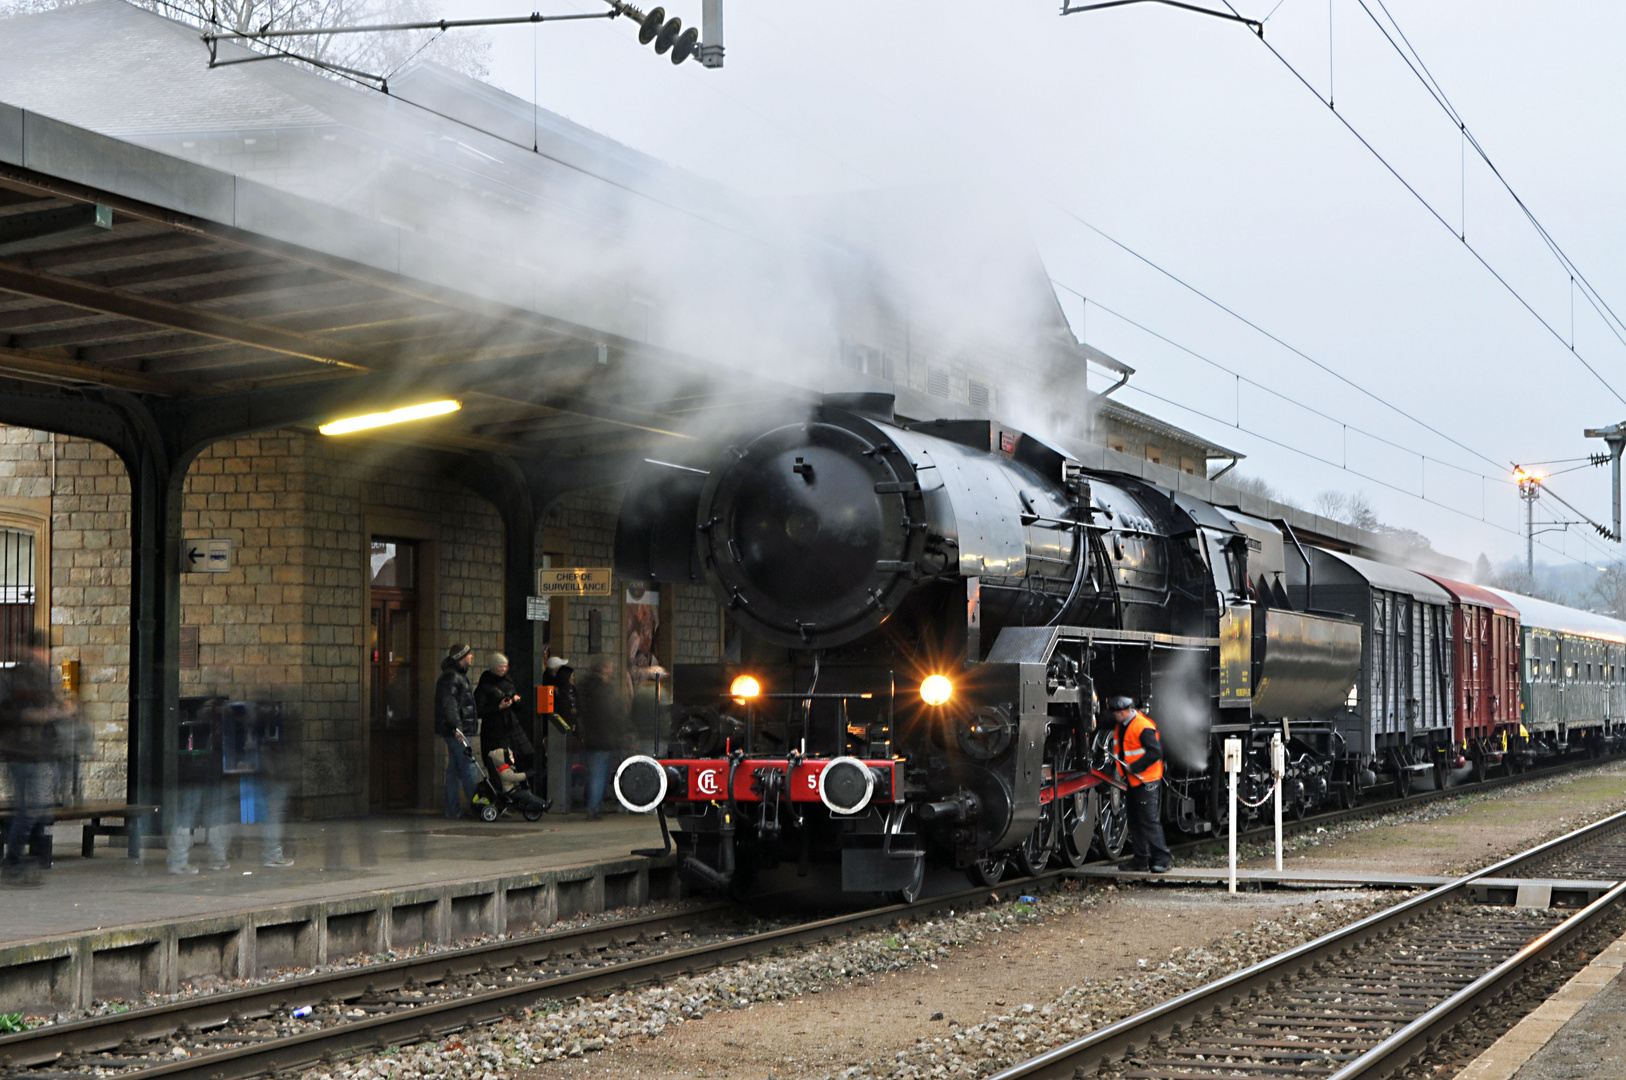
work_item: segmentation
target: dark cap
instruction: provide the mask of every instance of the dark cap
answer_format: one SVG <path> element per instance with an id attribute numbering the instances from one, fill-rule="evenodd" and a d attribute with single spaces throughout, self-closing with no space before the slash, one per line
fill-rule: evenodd
<path id="1" fill-rule="evenodd" d="M 469 655 L 472 651 L 472 647 L 466 643 L 459 642 L 452 645 L 449 649 L 446 658 L 454 661 L 459 660 Z"/>
<path id="2" fill-rule="evenodd" d="M 1109 713 L 1115 713 L 1123 711 L 1133 711 L 1136 707 L 1134 699 L 1128 696 L 1118 695 L 1108 699 L 1106 708 Z"/>

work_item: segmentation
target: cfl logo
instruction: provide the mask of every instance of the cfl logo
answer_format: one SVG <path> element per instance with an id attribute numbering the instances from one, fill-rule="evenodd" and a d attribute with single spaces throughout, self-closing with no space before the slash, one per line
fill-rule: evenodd
<path id="1" fill-rule="evenodd" d="M 717 769 L 706 769 L 698 772 L 696 776 L 696 789 L 700 795 L 710 798 L 721 793 L 721 771 Z"/>

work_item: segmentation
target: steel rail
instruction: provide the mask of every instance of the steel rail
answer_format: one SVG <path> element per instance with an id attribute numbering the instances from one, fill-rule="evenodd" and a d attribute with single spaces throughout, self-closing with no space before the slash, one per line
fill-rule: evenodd
<path id="1" fill-rule="evenodd" d="M 1010 880 L 913 902 L 857 912 L 536 980 L 243 1046 L 108 1076 L 133 1080 L 239 1080 L 303 1068 L 341 1055 L 431 1039 L 512 1016 L 531 1003 L 621 990 L 660 982 L 810 942 L 820 942 L 945 911 L 996 902 L 1001 892 L 1050 890 L 1069 877 L 1066 871 L 1053 871 L 1036 877 Z M 307 977 L 303 995 L 292 992 L 293 983 L 278 983 L 186 1003 L 209 1022 L 188 1024 L 192 1028 L 215 1027 L 246 1016 L 245 995 L 252 995 L 260 1007 L 309 1000 L 313 991 L 330 998 L 362 996 L 368 984 L 378 989 L 380 971 L 413 963 L 421 969 L 482 970 L 500 956 L 519 959 L 565 942 L 567 934 L 539 935 L 522 942 L 435 954 L 408 962 Z M 181 1030 L 176 1022 L 152 1024 L 154 1009 L 0 1038 L 0 1064 L 37 1033 L 31 1053 L 10 1058 L 14 1075 L 27 1076 L 26 1067 L 52 1064 L 59 1055 L 44 1053 L 53 1030 L 89 1040 L 81 1049 L 106 1049 L 120 1045 L 127 1030 L 135 1038 L 161 1036 Z M 603 934 L 626 933 L 639 919 L 596 928 Z M 579 945 L 590 931 L 568 932 L 570 941 Z M 672 916 L 651 916 L 648 923 L 670 920 Z M 115 1028 L 120 1038 L 108 1040 Z"/>
<path id="2" fill-rule="evenodd" d="M 1626 895 L 1626 882 L 1622 882 L 1579 912 L 1526 945 L 1524 949 L 1334 1073 L 1327 1080 L 1380 1079 L 1407 1067 L 1413 1061 L 1470 1016 L 1478 1005 L 1515 986 L 1522 978 L 1589 928 Z"/>
<path id="3" fill-rule="evenodd" d="M 1099 1064 L 1119 1060 L 1132 1051 L 1169 1038 L 1177 1030 L 1275 989 L 1281 980 L 1411 924 L 1468 895 L 1472 883 L 1482 878 L 1515 876 L 1519 868 L 1566 850 L 1603 840 L 1626 828 L 1625 810 L 1521 852 L 1309 942 L 1190 991 L 995 1074 L 989 1080 L 1071 1080 L 1077 1068 L 1092 1074 Z M 1499 989 L 1571 939 L 1626 894 L 1626 884 L 1621 884 L 1571 918 L 1535 940 L 1461 992 L 1492 985 Z M 1455 994 L 1371 1050 L 1390 1062 L 1410 1060 L 1406 1049 L 1439 1034 L 1448 1019 L 1452 1025 L 1462 1005 L 1452 1005 Z M 1359 1063 L 1357 1059 L 1336 1075 L 1340 1080 Z M 1380 1073 L 1349 1072 L 1348 1076 L 1376 1076 Z"/>
<path id="4" fill-rule="evenodd" d="M 269 1014 L 282 1008 L 321 1003 L 325 999 L 348 1000 L 369 992 L 399 988 L 410 979 L 423 983 L 441 982 L 493 968 L 543 961 L 562 950 L 592 949 L 646 939 L 653 933 L 703 924 L 735 910 L 734 904 L 714 903 L 679 912 L 641 916 L 567 930 L 554 931 L 377 964 L 359 966 L 174 1001 L 121 1013 L 58 1024 L 0 1037 L 0 1066 L 34 1066 L 66 1054 L 113 1049 L 128 1039 L 147 1040 L 167 1036 L 185 1027 L 195 1030 L 214 1028 L 237 1019 Z"/>

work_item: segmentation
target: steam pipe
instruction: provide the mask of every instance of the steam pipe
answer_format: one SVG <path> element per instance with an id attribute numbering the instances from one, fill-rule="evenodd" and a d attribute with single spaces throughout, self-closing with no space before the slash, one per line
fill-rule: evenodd
<path id="1" fill-rule="evenodd" d="M 1306 572 L 1306 585 L 1305 608 L 1307 612 L 1313 610 L 1313 567 L 1304 549 L 1298 540 L 1290 524 L 1284 518 L 1281 523 L 1305 564 Z"/>

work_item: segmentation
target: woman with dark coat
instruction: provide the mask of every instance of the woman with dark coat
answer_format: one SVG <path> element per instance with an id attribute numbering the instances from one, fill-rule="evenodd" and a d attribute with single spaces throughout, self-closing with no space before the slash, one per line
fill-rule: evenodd
<path id="1" fill-rule="evenodd" d="M 509 661 L 503 653 L 493 653 L 490 668 L 482 673 L 475 691 L 476 711 L 481 721 L 482 749 L 487 754 L 500 747 L 507 750 L 514 765 L 519 771 L 530 773 L 535 763 L 535 750 L 515 708 L 520 699 L 516 687 L 508 677 Z"/>

